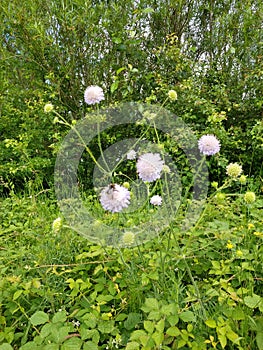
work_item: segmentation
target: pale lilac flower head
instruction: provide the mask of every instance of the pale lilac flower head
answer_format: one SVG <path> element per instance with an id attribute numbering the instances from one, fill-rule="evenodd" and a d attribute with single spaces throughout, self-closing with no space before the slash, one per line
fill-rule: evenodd
<path id="1" fill-rule="evenodd" d="M 158 195 L 154 195 L 150 200 L 150 202 L 152 205 L 159 206 L 162 204 L 162 197 Z"/>
<path id="2" fill-rule="evenodd" d="M 160 178 L 161 176 L 161 172 L 163 168 L 164 162 L 161 158 L 159 153 L 147 153 L 140 156 L 136 164 L 138 174 L 140 179 L 144 180 L 142 181 L 152 182 Z"/>
<path id="3" fill-rule="evenodd" d="M 198 146 L 201 153 L 205 155 L 213 155 L 219 152 L 220 150 L 220 143 L 218 139 L 213 135 L 204 135 L 199 139 L 198 144 Z"/>
<path id="4" fill-rule="evenodd" d="M 100 202 L 102 206 L 104 209 L 114 213 L 122 211 L 125 207 L 126 209 L 130 203 L 130 193 L 128 189 L 124 187 L 117 184 L 111 184 L 103 189 L 100 194 Z"/>
<path id="5" fill-rule="evenodd" d="M 91 86 L 87 87 L 84 93 L 84 99 L 86 103 L 90 105 L 98 103 L 105 99 L 104 96 L 104 94 L 102 88 L 98 86 Z"/>
<path id="6" fill-rule="evenodd" d="M 132 160 L 136 158 L 136 151 L 132 150 L 130 150 L 127 154 L 127 158 L 128 160 Z"/>

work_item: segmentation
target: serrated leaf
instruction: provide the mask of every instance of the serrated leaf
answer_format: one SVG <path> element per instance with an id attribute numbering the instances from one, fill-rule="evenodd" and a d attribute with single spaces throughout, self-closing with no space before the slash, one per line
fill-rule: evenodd
<path id="1" fill-rule="evenodd" d="M 66 340 L 63 344 L 62 343 L 61 350 L 80 350 L 82 346 L 82 340 L 76 337 Z"/>
<path id="2" fill-rule="evenodd" d="M 216 328 L 216 324 L 215 320 L 211 319 L 209 319 L 205 321 L 205 323 L 208 327 L 212 328 Z"/>
<path id="3" fill-rule="evenodd" d="M 167 335 L 175 337 L 179 336 L 181 334 L 180 330 L 176 327 L 173 326 L 173 327 L 168 328 L 166 332 Z"/>
<path id="4" fill-rule="evenodd" d="M 147 298 L 145 301 L 145 306 L 150 310 L 157 310 L 159 309 L 159 305 L 157 299 L 153 298 Z"/>
<path id="5" fill-rule="evenodd" d="M 49 321 L 49 317 L 45 312 L 41 311 L 38 311 L 34 313 L 30 318 L 31 323 L 34 325 L 34 326 L 43 324 Z"/>
<path id="6" fill-rule="evenodd" d="M 139 350 L 139 346 L 141 346 L 136 342 L 130 342 L 126 345 L 125 350 Z"/>
<path id="7" fill-rule="evenodd" d="M 138 313 L 129 313 L 127 319 L 124 323 L 124 327 L 128 330 L 131 330 L 135 328 L 135 326 L 137 326 L 141 319 L 141 315 Z"/>
<path id="8" fill-rule="evenodd" d="M 67 318 L 67 316 L 66 311 L 60 311 L 56 313 L 55 313 L 52 319 L 52 323 L 65 322 Z"/>
<path id="9" fill-rule="evenodd" d="M 180 314 L 179 313 L 179 317 L 182 321 L 187 322 L 195 322 L 196 318 L 193 312 L 188 310 L 186 311 L 185 311 Z"/>
<path id="10" fill-rule="evenodd" d="M 48 323 L 44 325 L 41 330 L 40 335 L 43 339 L 45 338 L 51 333 L 52 329 L 55 326 L 51 323 Z"/>
<path id="11" fill-rule="evenodd" d="M 237 307 L 233 309 L 232 313 L 231 317 L 232 315 L 233 320 L 244 320 L 245 318 L 245 314 L 243 310 L 241 308 Z"/>
<path id="12" fill-rule="evenodd" d="M 108 334 L 112 332 L 114 328 L 114 322 L 113 320 L 109 320 L 107 321 L 100 321 L 98 324 L 98 329 L 101 333 L 106 334 Z"/>
<path id="13" fill-rule="evenodd" d="M 165 323 L 164 319 L 161 319 L 157 324 L 155 327 L 158 332 L 163 333 L 165 325 Z"/>
<path id="14" fill-rule="evenodd" d="M 162 343 L 164 339 L 164 334 L 162 333 L 156 332 L 152 334 L 152 338 L 157 346 L 159 347 Z"/>
<path id="15" fill-rule="evenodd" d="M 259 304 L 261 300 L 261 297 L 259 295 L 253 294 L 253 296 L 246 296 L 244 299 L 245 305 L 252 309 L 256 308 Z"/>
<path id="16" fill-rule="evenodd" d="M 140 340 L 141 337 L 147 335 L 145 331 L 143 330 L 136 330 L 134 331 L 133 331 L 130 337 L 130 340 Z"/>
<path id="17" fill-rule="evenodd" d="M 144 321 L 144 328 L 148 333 L 152 334 L 154 330 L 154 323 L 150 321 L 146 321 L 148 320 Z"/>
<path id="18" fill-rule="evenodd" d="M 91 341 L 87 341 L 83 346 L 83 350 L 97 350 L 99 349 L 97 345 L 96 343 L 95 345 L 95 343 Z"/>
<path id="19" fill-rule="evenodd" d="M 0 345 L 0 350 L 13 350 L 13 348 L 10 344 L 6 343 L 2 343 L 4 344 Z"/>
<path id="20" fill-rule="evenodd" d="M 175 304 L 171 304 L 167 305 L 163 305 L 161 308 L 161 313 L 166 316 L 177 313 L 177 308 Z"/>

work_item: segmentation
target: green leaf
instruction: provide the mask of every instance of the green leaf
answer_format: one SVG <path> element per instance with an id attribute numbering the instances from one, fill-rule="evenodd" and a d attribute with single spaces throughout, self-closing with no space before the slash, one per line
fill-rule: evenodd
<path id="1" fill-rule="evenodd" d="M 55 326 L 51 323 L 46 323 L 48 324 L 45 324 L 42 328 L 40 332 L 40 336 L 43 338 L 46 338 L 50 333 L 51 335 L 52 330 L 54 327 Z"/>
<path id="2" fill-rule="evenodd" d="M 155 327 L 158 332 L 163 333 L 165 325 L 165 323 L 164 319 L 161 319 L 157 324 Z"/>
<path id="3" fill-rule="evenodd" d="M 244 299 L 245 305 L 252 309 L 256 308 L 259 304 L 261 300 L 261 297 L 259 295 L 253 294 L 253 296 L 246 296 Z"/>
<path id="4" fill-rule="evenodd" d="M 224 349 L 227 343 L 227 340 L 225 335 L 221 334 L 220 335 L 219 333 L 218 338 L 223 349 Z"/>
<path id="5" fill-rule="evenodd" d="M 185 311 L 180 314 L 179 313 L 179 317 L 182 321 L 187 322 L 195 322 L 196 318 L 193 312 L 188 310 L 186 311 Z"/>
<path id="6" fill-rule="evenodd" d="M 46 350 L 59 350 L 60 348 L 59 344 L 48 344 L 46 345 L 41 349 Z"/>
<path id="7" fill-rule="evenodd" d="M 67 318 L 67 316 L 66 311 L 62 311 L 55 313 L 52 319 L 52 323 L 65 322 Z"/>
<path id="8" fill-rule="evenodd" d="M 42 349 L 42 346 L 38 346 L 35 342 L 31 341 L 27 343 L 19 348 L 19 350 L 38 350 Z"/>
<path id="9" fill-rule="evenodd" d="M 149 311 L 152 310 L 157 310 L 159 309 L 159 305 L 157 299 L 153 298 L 147 298 L 145 301 L 145 305 Z"/>
<path id="10" fill-rule="evenodd" d="M 140 345 L 136 342 L 130 342 L 126 345 L 125 350 L 138 350 Z"/>
<path id="11" fill-rule="evenodd" d="M 239 339 L 240 339 L 239 335 L 235 333 L 232 329 L 228 329 L 230 330 L 227 330 L 226 335 L 226 337 L 234 343 L 238 344 L 239 343 Z"/>
<path id="12" fill-rule="evenodd" d="M 177 309 L 176 304 L 171 304 L 167 305 L 163 305 L 161 308 L 161 313 L 166 316 L 173 314 L 176 314 L 177 313 Z"/>
<path id="13" fill-rule="evenodd" d="M 112 332 L 114 328 L 114 321 L 112 320 L 108 320 L 110 321 L 100 321 L 98 324 L 98 329 L 101 333 L 105 334 L 106 332 L 107 334 Z"/>
<path id="14" fill-rule="evenodd" d="M 152 334 L 154 330 L 154 323 L 150 321 L 146 321 L 148 320 L 144 321 L 144 328 L 148 333 Z"/>
<path id="15" fill-rule="evenodd" d="M 245 314 L 243 310 L 239 307 L 237 307 L 233 309 L 232 313 L 231 317 L 232 315 L 233 320 L 244 320 L 245 318 Z"/>
<path id="16" fill-rule="evenodd" d="M 257 332 L 256 336 L 256 340 L 258 348 L 258 350 L 263 350 L 263 332 Z"/>
<path id="17" fill-rule="evenodd" d="M 34 325 L 34 326 L 43 324 L 49 321 L 49 317 L 45 312 L 41 311 L 38 311 L 34 313 L 30 318 L 31 323 Z"/>
<path id="18" fill-rule="evenodd" d="M 113 92 L 116 91 L 118 88 L 119 84 L 119 80 L 117 80 L 111 84 L 110 89 L 111 93 L 115 93 Z"/>
<path id="19" fill-rule="evenodd" d="M 140 340 L 141 337 L 147 335 L 145 331 L 143 330 L 136 330 L 134 331 L 133 331 L 130 337 L 130 340 Z"/>
<path id="20" fill-rule="evenodd" d="M 23 290 L 18 290 L 14 293 L 13 297 L 13 301 L 14 301 L 19 298 L 19 297 L 23 292 Z"/>
<path id="21" fill-rule="evenodd" d="M 13 348 L 10 344 L 6 343 L 2 343 L 4 344 L 0 345 L 0 350 L 13 350 Z"/>
<path id="22" fill-rule="evenodd" d="M 97 345 L 96 343 L 95 345 L 95 343 L 91 341 L 87 341 L 87 343 L 86 341 L 83 347 L 83 350 L 97 350 L 99 349 Z"/>
<path id="23" fill-rule="evenodd" d="M 175 337 L 178 337 L 181 333 L 179 329 L 177 327 L 173 326 L 173 327 L 168 328 L 166 332 L 167 335 Z"/>
<path id="24" fill-rule="evenodd" d="M 151 320 L 158 320 L 161 318 L 161 314 L 160 311 L 151 311 L 148 315 L 148 319 Z"/>
<path id="25" fill-rule="evenodd" d="M 208 327 L 212 328 L 216 328 L 216 324 L 215 320 L 211 319 L 209 319 L 205 321 L 205 323 Z"/>
<path id="26" fill-rule="evenodd" d="M 167 321 L 169 322 L 170 326 L 174 326 L 178 323 L 179 319 L 179 317 L 177 313 L 176 315 L 172 315 L 167 317 Z"/>
<path id="27" fill-rule="evenodd" d="M 62 343 L 61 350 L 80 350 L 82 346 L 83 343 L 82 340 L 76 337 L 66 340 L 63 344 Z"/>
<path id="28" fill-rule="evenodd" d="M 164 334 L 162 333 L 156 332 L 152 334 L 152 338 L 157 346 L 159 347 L 162 343 L 164 339 Z"/>
<path id="29" fill-rule="evenodd" d="M 131 330 L 135 328 L 141 320 L 141 314 L 137 313 L 129 313 L 127 320 L 124 322 L 124 326 L 127 330 Z"/>
<path id="30" fill-rule="evenodd" d="M 115 321 L 125 321 L 123 320 L 127 319 L 127 314 L 122 313 L 118 315 L 115 319 Z M 124 327 L 127 329 L 129 328 Z"/>

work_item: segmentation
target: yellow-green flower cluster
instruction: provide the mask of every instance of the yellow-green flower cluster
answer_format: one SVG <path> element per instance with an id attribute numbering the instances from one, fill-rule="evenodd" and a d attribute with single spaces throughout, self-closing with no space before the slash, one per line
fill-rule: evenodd
<path id="1" fill-rule="evenodd" d="M 173 101 L 177 100 L 178 96 L 176 91 L 175 90 L 171 90 L 168 92 L 168 96 L 171 101 Z"/>
<path id="2" fill-rule="evenodd" d="M 242 166 L 237 163 L 230 163 L 226 168 L 226 172 L 228 176 L 234 179 L 237 179 L 240 175 L 242 172 Z"/>
<path id="3" fill-rule="evenodd" d="M 50 103 L 47 103 L 44 107 L 44 111 L 45 113 L 49 113 L 53 111 L 54 110 L 54 106 Z"/>
<path id="4" fill-rule="evenodd" d="M 256 198 L 256 196 L 254 192 L 250 191 L 246 192 L 244 196 L 244 200 L 247 204 L 251 204 L 251 203 L 255 202 Z"/>
<path id="5" fill-rule="evenodd" d="M 125 245 L 128 246 L 133 244 L 135 240 L 135 234 L 132 232 L 128 231 L 124 233 L 122 237 L 122 240 Z"/>

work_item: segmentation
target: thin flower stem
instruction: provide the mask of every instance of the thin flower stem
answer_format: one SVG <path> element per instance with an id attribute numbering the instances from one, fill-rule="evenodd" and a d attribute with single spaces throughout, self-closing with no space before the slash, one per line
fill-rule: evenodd
<path id="1" fill-rule="evenodd" d="M 61 116 L 58 112 L 54 111 L 55 114 L 62 120 L 64 124 L 71 128 L 77 135 L 81 141 L 87 152 L 90 156 L 92 160 L 93 160 L 95 164 L 104 174 L 108 174 L 108 173 L 97 161 L 89 147 L 86 144 L 82 137 L 78 131 L 74 126 L 67 122 L 67 120 Z"/>

